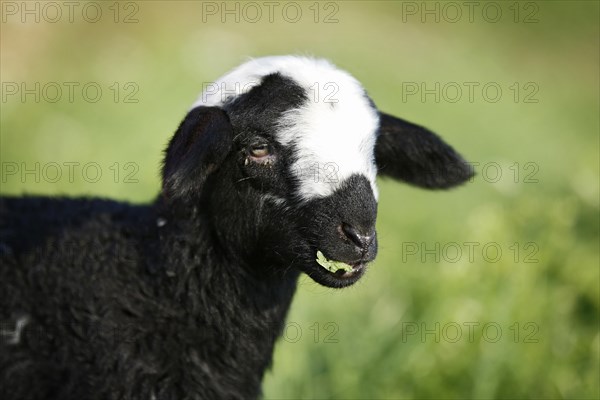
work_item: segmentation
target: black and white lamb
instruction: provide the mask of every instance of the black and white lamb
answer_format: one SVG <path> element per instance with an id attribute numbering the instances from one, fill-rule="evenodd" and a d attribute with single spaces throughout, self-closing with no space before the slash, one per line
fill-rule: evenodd
<path id="1" fill-rule="evenodd" d="M 271 363 L 274 345 L 282 329 L 301 272 L 323 285 L 338 288 L 354 284 L 364 273 L 378 251 L 375 227 L 378 194 L 375 179 L 378 174 L 426 188 L 448 188 L 464 182 L 473 174 L 467 163 L 448 145 L 429 130 L 378 111 L 360 84 L 350 75 L 324 60 L 290 56 L 259 58 L 243 64 L 208 87 L 186 115 L 166 149 L 162 171 L 162 191 L 151 205 L 136 205 L 92 198 L 4 197 L 0 202 L 0 399 L 143 399 L 170 400 L 193 399 L 250 399 L 260 397 L 262 376 Z"/>

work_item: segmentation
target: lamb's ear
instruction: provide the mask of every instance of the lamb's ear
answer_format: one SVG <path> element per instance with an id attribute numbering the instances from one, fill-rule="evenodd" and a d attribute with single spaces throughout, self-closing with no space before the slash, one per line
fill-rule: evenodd
<path id="1" fill-rule="evenodd" d="M 200 106 L 193 109 L 187 114 L 169 143 L 165 153 L 162 172 L 163 176 L 163 194 L 168 198 L 181 198 L 200 193 L 203 185 L 209 175 L 219 167 L 231 149 L 233 136 L 231 123 L 226 113 L 221 108 Z"/>
<path id="2" fill-rule="evenodd" d="M 384 113 L 380 112 L 380 120 L 379 133 L 375 148 L 375 157 L 379 175 L 385 176 L 404 181 L 410 184 L 429 189 L 438 189 L 449 188 L 463 183 L 473 176 L 473 171 L 470 165 L 450 146 L 434 133 L 425 128 Z"/>

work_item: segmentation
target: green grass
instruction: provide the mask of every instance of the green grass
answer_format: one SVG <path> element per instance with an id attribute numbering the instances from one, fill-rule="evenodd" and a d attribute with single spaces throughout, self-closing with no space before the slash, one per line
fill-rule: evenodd
<path id="1" fill-rule="evenodd" d="M 357 76 L 381 109 L 431 127 L 479 167 L 474 181 L 452 192 L 427 192 L 389 181 L 380 181 L 379 235 L 380 255 L 361 283 L 342 291 L 325 289 L 303 277 L 288 320 L 286 335 L 277 345 L 273 370 L 265 377 L 265 398 L 398 399 L 511 399 L 598 398 L 600 374 L 598 216 L 599 51 L 598 2 L 538 2 L 537 23 L 514 23 L 509 3 L 500 3 L 505 16 L 499 23 L 488 23 L 476 12 L 474 21 L 420 23 L 419 15 L 402 20 L 402 2 L 339 2 L 338 23 L 313 23 L 308 3 L 301 3 L 306 16 L 294 25 L 277 16 L 274 23 L 221 23 L 218 17 L 202 22 L 202 7 L 197 2 L 139 2 L 138 24 L 114 24 L 108 17 L 93 25 L 83 21 L 27 24 L 11 18 L 1 24 L 1 82 L 98 82 L 105 92 L 98 103 L 85 102 L 78 95 L 73 102 L 20 101 L 17 95 L 1 101 L 0 154 L 2 165 L 64 162 L 98 163 L 103 173 L 97 183 L 85 182 L 79 166 L 71 183 L 65 175 L 55 183 L 3 175 L 1 194 L 98 195 L 137 202 L 150 201 L 158 191 L 161 150 L 203 85 L 250 56 L 296 53 L 324 56 Z M 497 103 L 486 102 L 478 89 L 472 103 L 464 96 L 457 102 L 403 95 L 403 87 L 412 82 L 443 85 L 452 82 L 498 83 L 504 93 Z M 137 84 L 136 103 L 123 103 L 126 82 Z M 439 260 L 414 248 L 434 249 L 440 245 Z M 110 87 L 116 81 L 122 91 L 116 104 Z M 493 163 L 498 163 L 503 176 L 494 183 Z M 534 87 L 536 103 L 523 102 Z M 520 87 L 518 101 L 514 102 L 514 82 Z M 132 171 L 137 183 L 123 180 Z M 521 12 L 532 11 L 519 2 Z M 470 260 L 468 246 L 476 246 Z M 492 250 L 502 249 L 499 259 Z"/>

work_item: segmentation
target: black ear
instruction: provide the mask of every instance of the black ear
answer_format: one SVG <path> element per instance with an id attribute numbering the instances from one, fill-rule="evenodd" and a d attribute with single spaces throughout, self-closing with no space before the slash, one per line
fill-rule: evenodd
<path id="1" fill-rule="evenodd" d="M 380 113 L 380 121 L 379 134 L 375 148 L 375 157 L 379 175 L 388 176 L 420 187 L 432 189 L 440 189 L 449 188 L 463 183 L 473 176 L 473 170 L 465 160 L 438 136 L 425 128 L 384 113 Z"/>
<path id="2" fill-rule="evenodd" d="M 233 136 L 231 123 L 227 115 L 222 109 L 215 107 L 205 107 L 201 106 L 193 109 L 186 115 L 175 134 L 170 141 L 165 153 L 162 172 L 163 176 L 163 194 L 168 198 L 184 198 L 194 194 L 200 194 L 203 185 L 209 175 L 219 167 L 231 149 Z"/>

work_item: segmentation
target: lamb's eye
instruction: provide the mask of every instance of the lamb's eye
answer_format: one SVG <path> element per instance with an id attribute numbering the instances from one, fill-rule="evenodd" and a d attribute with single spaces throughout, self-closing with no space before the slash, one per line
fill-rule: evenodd
<path id="1" fill-rule="evenodd" d="M 261 144 L 256 144 L 251 146 L 249 150 L 250 155 L 255 158 L 262 158 L 267 156 L 271 154 L 271 150 L 270 146 L 266 143 L 259 143 Z"/>

